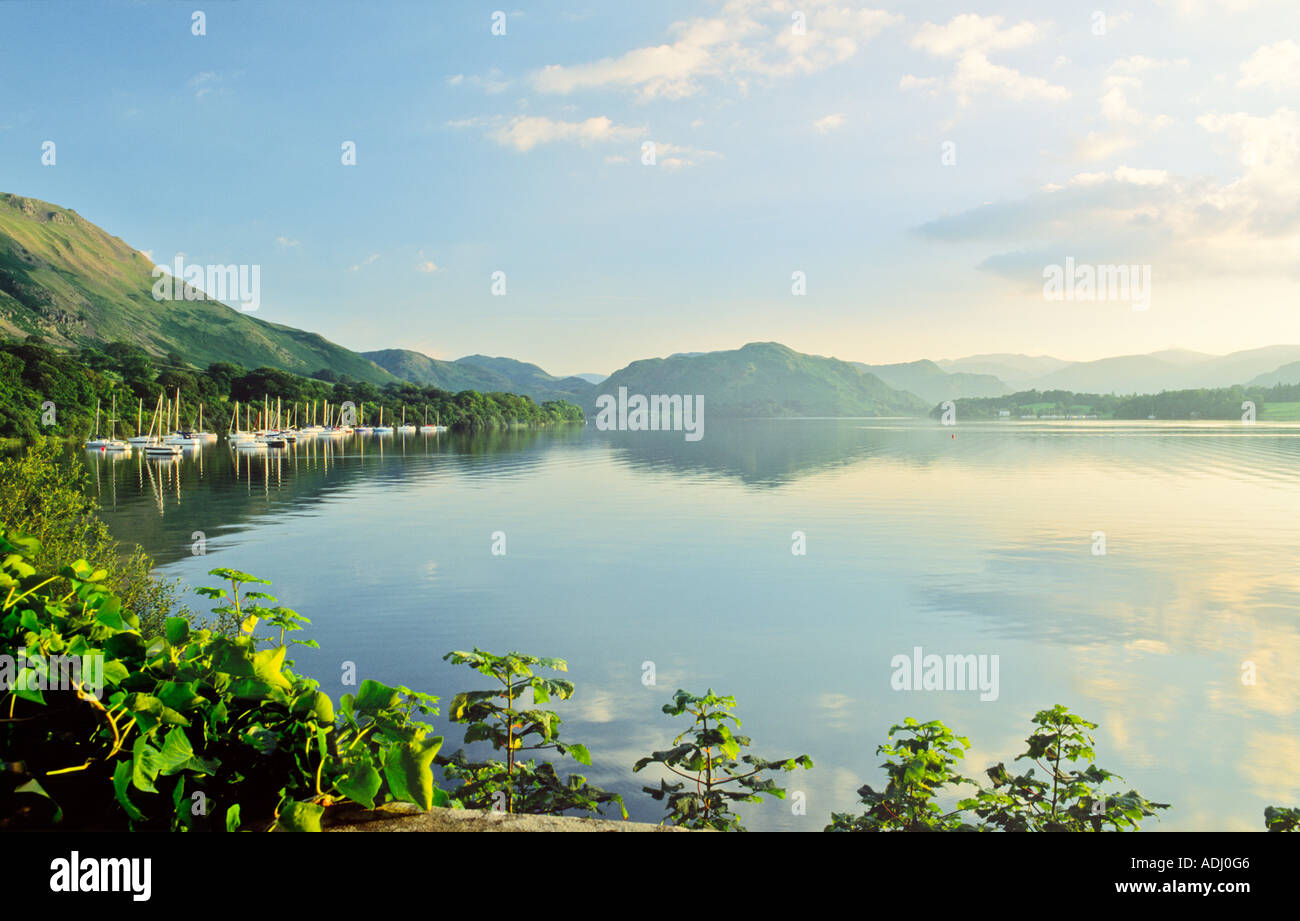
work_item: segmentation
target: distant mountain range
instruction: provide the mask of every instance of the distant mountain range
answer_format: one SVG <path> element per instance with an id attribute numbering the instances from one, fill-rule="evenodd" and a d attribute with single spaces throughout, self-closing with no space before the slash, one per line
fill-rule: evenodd
<path id="1" fill-rule="evenodd" d="M 993 374 L 968 372 L 957 370 L 950 372 L 945 370 L 933 361 L 921 360 L 912 362 L 881 365 L 872 365 L 856 362 L 851 363 L 866 372 L 873 374 L 892 388 L 909 391 L 933 405 L 944 400 L 968 397 L 986 397 L 999 396 L 1012 392 L 1011 388 Z"/>
<path id="2" fill-rule="evenodd" d="M 983 355 L 936 363 L 944 370 L 952 372 L 968 371 L 994 375 L 1014 390 L 1066 390 L 1083 393 L 1116 394 L 1153 393 L 1170 390 L 1225 387 L 1240 384 L 1295 383 L 1300 381 L 1300 345 L 1278 345 L 1219 356 L 1185 350 L 1172 349 L 1148 354 L 1120 356 L 1085 362 L 1068 362 L 1047 356 L 1001 355 Z"/>
<path id="3" fill-rule="evenodd" d="M 471 390 L 525 394 L 537 401 L 567 400 L 592 411 L 597 396 L 627 387 L 629 394 L 704 394 L 709 414 L 741 416 L 852 416 L 921 415 L 945 399 L 994 397 L 1029 389 L 1105 394 L 1157 393 L 1166 390 L 1300 383 L 1300 345 L 1278 345 L 1219 356 L 1179 349 L 1075 363 L 1046 355 L 995 354 L 888 364 L 869 364 L 804 354 L 775 342 L 755 342 L 733 350 L 681 353 L 636 361 L 612 374 L 551 375 L 533 363 L 474 354 L 450 362 L 401 348 L 357 353 L 313 333 L 264 321 L 214 300 L 156 300 L 152 260 L 67 208 L 0 192 L 0 334 L 20 338 L 37 334 L 53 344 L 82 348 L 124 339 L 160 356 L 175 353 L 198 368 L 220 360 L 248 367 L 269 366 L 307 375 L 323 369 L 376 384 L 404 381 L 451 391 Z"/>

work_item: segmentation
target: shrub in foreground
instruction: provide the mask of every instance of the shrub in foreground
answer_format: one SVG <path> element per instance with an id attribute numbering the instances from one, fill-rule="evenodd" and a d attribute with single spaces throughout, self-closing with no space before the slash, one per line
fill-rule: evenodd
<path id="1" fill-rule="evenodd" d="M 234 637 L 193 629 L 184 618 L 169 618 L 160 637 L 143 637 L 139 619 L 108 586 L 107 573 L 80 560 L 43 579 L 30 561 L 41 554 L 38 541 L 0 531 L 0 648 L 25 655 L 26 665 L 0 690 L 0 758 L 9 769 L 0 775 L 0 826 L 33 827 L 229 830 L 244 829 L 318 830 L 325 807 L 348 800 L 367 807 L 396 799 L 426 808 L 450 801 L 435 785 L 430 765 L 443 740 L 415 717 L 435 713 L 436 698 L 368 680 L 340 701 L 339 714 L 315 682 L 292 672 L 285 635 L 307 622 L 288 608 L 265 606 L 274 599 L 260 591 L 240 596 L 241 586 L 264 581 L 233 570 L 212 570 L 231 586 L 206 590 L 241 627 Z M 279 630 L 278 642 L 254 638 L 253 631 L 262 619 Z M 81 669 L 55 668 L 73 656 Z"/>
<path id="2" fill-rule="evenodd" d="M 561 720 L 554 711 L 539 707 L 553 697 L 564 701 L 574 694 L 574 683 L 534 673 L 536 668 L 567 672 L 565 660 L 516 653 L 497 655 L 475 648 L 472 652 L 452 651 L 443 659 L 472 668 L 494 680 L 493 688 L 458 693 L 450 704 L 450 721 L 466 724 L 465 744 L 489 740 L 495 750 L 505 751 L 506 760 L 470 761 L 463 748 L 447 759 L 439 759 L 447 779 L 461 783 L 452 794 L 463 806 L 511 813 L 558 814 L 573 810 L 599 814 L 607 803 L 616 803 L 624 819 L 628 817 L 621 795 L 590 784 L 583 775 L 573 774 L 562 780 L 551 762 L 520 759 L 522 752 L 556 752 L 589 767 L 592 758 L 584 745 L 562 741 L 558 733 Z"/>
<path id="3" fill-rule="evenodd" d="M 886 757 L 887 786 L 879 793 L 867 784 L 857 792 L 867 809 L 862 815 L 834 814 L 826 831 L 1058 831 L 1073 832 L 1138 830 L 1141 821 L 1170 806 L 1150 801 L 1135 790 L 1107 794 L 1100 787 L 1122 777 L 1095 765 L 1092 731 L 1097 725 L 1059 705 L 1034 715 L 1035 728 L 1026 741 L 1027 750 L 1015 760 L 1029 759 L 1044 772 L 1039 777 L 1033 768 L 1014 776 L 1002 762 L 986 770 L 992 787 L 983 788 L 953 770 L 971 743 L 964 737 L 955 736 L 940 720 L 922 724 L 910 718 L 890 729 L 890 737 L 901 736 L 897 742 L 877 747 Z M 937 797 L 956 793 L 963 784 L 976 786 L 976 795 L 959 800 L 951 811 L 940 807 Z"/>
<path id="4" fill-rule="evenodd" d="M 29 563 L 44 576 L 57 575 L 63 563 L 83 558 L 94 570 L 104 569 L 108 587 L 141 619 L 141 631 L 146 637 L 160 634 L 168 616 L 190 614 L 177 605 L 175 583 L 157 579 L 152 575 L 153 561 L 138 547 L 125 550 L 113 539 L 106 524 L 97 515 L 97 502 L 85 493 L 86 471 L 79 465 L 62 463 L 53 444 L 36 444 L 15 457 L 0 460 L 0 527 L 36 538 L 41 546 Z"/>
<path id="5" fill-rule="evenodd" d="M 679 689 L 662 711 L 671 716 L 689 715 L 692 719 L 691 726 L 673 740 L 675 748 L 655 752 L 637 762 L 633 769 L 635 773 L 654 763 L 686 782 L 671 782 L 661 779 L 659 787 L 643 787 L 656 800 L 666 802 L 669 824 L 689 828 L 728 831 L 745 831 L 738 818 L 730 809 L 731 804 L 741 802 L 760 802 L 763 795 L 784 799 L 786 791 L 763 773 L 775 770 L 791 771 L 798 767 L 812 769 L 812 759 L 805 754 L 777 760 L 766 760 L 750 754 L 741 755 L 739 750 L 750 745 L 750 738 L 733 732 L 732 727 L 739 728 L 742 722 L 731 712 L 736 706 L 735 697 L 717 695 L 710 689 L 701 697 Z"/>

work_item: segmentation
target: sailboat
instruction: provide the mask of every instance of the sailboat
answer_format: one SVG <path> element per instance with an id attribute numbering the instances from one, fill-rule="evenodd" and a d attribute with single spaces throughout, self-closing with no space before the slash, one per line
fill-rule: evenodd
<path id="1" fill-rule="evenodd" d="M 116 399 L 114 393 L 110 418 L 110 437 L 103 444 L 100 450 L 110 452 L 130 452 L 131 447 L 127 442 L 117 439 L 115 434 L 116 412 Z"/>
<path id="2" fill-rule="evenodd" d="M 161 459 L 167 459 L 174 458 L 183 453 L 180 445 L 165 442 L 161 438 L 162 429 L 166 424 L 166 420 L 163 414 L 163 405 L 164 397 L 160 393 L 158 404 L 148 433 L 152 437 L 156 426 L 160 434 L 159 438 L 145 445 L 143 449 L 146 457 Z"/>
<path id="3" fill-rule="evenodd" d="M 401 434 L 410 434 L 416 432 L 416 427 L 413 425 L 407 425 L 405 418 L 405 404 L 403 404 L 402 411 L 402 421 L 399 427 L 397 428 L 397 432 Z"/>
<path id="4" fill-rule="evenodd" d="M 203 403 L 198 404 L 198 416 L 196 430 L 192 433 L 192 437 L 202 443 L 210 442 L 214 442 L 218 440 L 217 434 L 205 431 L 203 427 Z"/>
<path id="5" fill-rule="evenodd" d="M 96 406 L 94 431 L 91 437 L 85 443 L 85 448 L 92 450 L 99 450 L 103 448 L 108 441 L 99 437 L 99 429 L 100 402 L 97 398 Z"/>
<path id="6" fill-rule="evenodd" d="M 326 426 L 324 434 L 329 437 L 338 438 L 346 437 L 353 434 L 353 428 L 348 426 L 337 424 L 331 424 L 332 421 L 329 409 L 329 403 L 324 401 Z"/>
<path id="7" fill-rule="evenodd" d="M 424 434 L 435 434 L 447 431 L 447 427 L 438 424 L 439 415 L 435 414 L 435 425 L 429 425 L 427 419 L 427 405 L 425 406 L 425 413 L 424 424 L 420 427 L 419 431 Z"/>
<path id="8" fill-rule="evenodd" d="M 143 402 L 141 397 L 138 402 L 136 435 L 127 439 L 128 443 L 133 446 L 142 446 L 154 443 L 154 437 L 148 434 L 141 434 L 142 426 L 142 408 Z"/>
<path id="9" fill-rule="evenodd" d="M 313 400 L 308 411 L 308 424 L 299 430 L 300 435 L 308 437 L 316 437 L 324 432 L 323 427 L 315 423 L 315 401 Z"/>
<path id="10" fill-rule="evenodd" d="M 380 409 L 379 424 L 373 430 L 375 435 L 389 435 L 393 433 L 393 427 L 383 425 L 383 408 L 381 404 Z"/>
<path id="11" fill-rule="evenodd" d="M 169 426 L 172 430 L 171 434 L 163 438 L 164 443 L 178 445 L 184 447 L 196 447 L 202 445 L 202 439 L 195 437 L 195 433 L 188 429 L 182 429 L 180 423 L 181 402 L 179 388 L 177 388 L 174 409 L 174 419 L 169 419 Z"/>
<path id="12" fill-rule="evenodd" d="M 364 401 L 359 406 L 359 417 L 358 415 L 359 424 L 354 429 L 354 433 L 358 435 L 367 435 L 373 433 L 375 429 L 364 424 Z"/>
<path id="13" fill-rule="evenodd" d="M 231 429 L 228 435 L 228 442 L 232 448 L 243 451 L 264 451 L 267 445 L 251 432 L 243 431 L 239 426 L 239 404 L 236 400 L 231 420 Z"/>

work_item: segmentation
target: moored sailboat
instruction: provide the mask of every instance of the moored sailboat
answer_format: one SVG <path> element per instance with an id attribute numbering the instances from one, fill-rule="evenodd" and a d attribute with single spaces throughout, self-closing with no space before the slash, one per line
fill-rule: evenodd
<path id="1" fill-rule="evenodd" d="M 100 438 L 99 433 L 100 402 L 97 398 L 96 406 L 94 431 L 90 438 L 84 443 L 84 447 L 91 450 L 99 450 L 105 445 L 106 439 Z"/>
<path id="2" fill-rule="evenodd" d="M 181 455 L 183 450 L 181 446 L 164 441 L 161 437 L 161 432 L 166 423 L 163 407 L 164 397 L 160 393 L 158 404 L 149 431 L 149 436 L 153 439 L 155 427 L 160 432 L 159 437 L 144 445 L 143 450 L 146 457 L 157 459 L 173 459 Z"/>
<path id="3" fill-rule="evenodd" d="M 141 434 L 142 426 L 142 408 L 143 402 L 141 397 L 138 402 L 136 434 L 126 440 L 130 445 L 139 447 L 154 443 L 155 439 L 151 434 Z"/>

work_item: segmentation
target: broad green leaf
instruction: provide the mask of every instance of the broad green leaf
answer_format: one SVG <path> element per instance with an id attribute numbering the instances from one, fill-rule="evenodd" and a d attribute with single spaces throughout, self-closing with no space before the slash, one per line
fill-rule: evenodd
<path id="1" fill-rule="evenodd" d="M 441 736 L 426 740 L 417 740 L 401 745 L 394 746 L 389 752 L 384 764 L 384 775 L 395 797 L 400 800 L 413 803 L 428 811 L 434 804 L 434 780 L 431 768 L 432 761 L 443 742 Z"/>
<path id="2" fill-rule="evenodd" d="M 324 807 L 310 802 L 290 802 L 281 810 L 276 827 L 276 831 L 295 832 L 321 832 L 321 819 L 324 813 Z"/>
<path id="3" fill-rule="evenodd" d="M 382 779 L 379 773 L 373 766 L 366 764 L 349 771 L 349 773 L 337 779 L 335 783 L 339 790 L 350 799 L 369 809 L 374 809 L 374 797 L 382 787 Z"/>
<path id="4" fill-rule="evenodd" d="M 365 679 L 361 684 L 354 699 L 353 704 L 355 711 L 372 715 L 378 711 L 388 709 L 397 705 L 401 698 L 401 692 L 397 689 L 370 679 Z"/>
<path id="5" fill-rule="evenodd" d="M 129 799 L 128 791 L 133 779 L 133 762 L 124 760 L 118 762 L 115 767 L 112 779 L 116 798 L 132 821 L 145 821 L 146 817 Z"/>

